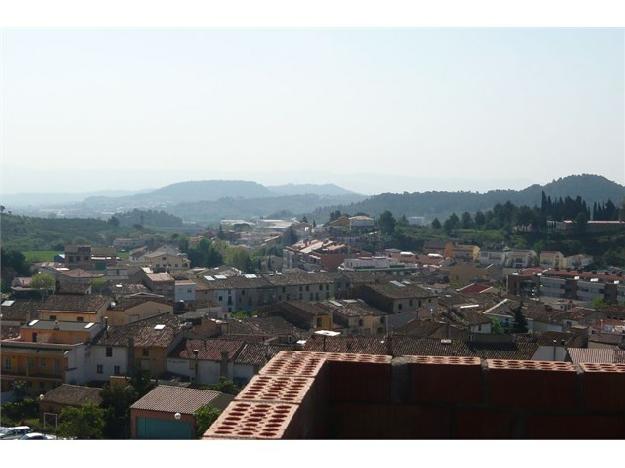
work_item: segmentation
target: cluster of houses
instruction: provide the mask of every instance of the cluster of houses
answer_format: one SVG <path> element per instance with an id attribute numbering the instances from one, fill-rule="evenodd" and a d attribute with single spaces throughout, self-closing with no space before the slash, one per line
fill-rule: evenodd
<path id="1" fill-rule="evenodd" d="M 189 402 L 187 414 L 183 410 L 177 424 L 167 430 L 192 434 L 194 401 L 217 401 L 224 407 L 229 400 L 215 394 L 195 395 L 192 388 L 176 389 L 181 386 L 214 384 L 225 378 L 244 386 L 278 351 L 297 349 L 399 355 L 477 356 L 484 358 L 553 360 L 596 363 L 599 358 L 622 363 L 625 332 L 625 284 L 620 273 L 580 272 L 593 261 L 585 255 L 565 256 L 559 252 L 504 249 L 500 251 L 482 250 L 479 246 L 448 241 L 427 241 L 420 253 L 388 248 L 370 255 L 358 245 L 372 235 L 373 220 L 367 216 L 340 217 L 323 227 L 333 237 L 316 237 L 316 227 L 299 222 L 298 242 L 283 248 L 283 270 L 249 275 L 226 265 L 214 268 L 192 267 L 186 254 L 166 244 L 153 251 L 130 242 L 117 243 L 133 247 L 126 260 L 119 257 L 116 248 L 98 248 L 85 245 L 69 246 L 54 261 L 35 265 L 35 270 L 53 275 L 55 284 L 49 291 L 33 288 L 31 277 L 14 279 L 11 295 L 2 299 L 2 395 L 9 395 L 16 381 L 25 381 L 27 393 L 46 396 L 62 386 L 69 394 L 82 392 L 72 387 L 97 386 L 144 371 L 170 386 L 137 402 L 133 415 L 133 436 L 154 437 L 160 425 L 149 423 L 151 411 L 171 415 L 167 395 Z M 249 232 L 272 232 L 286 228 L 266 220 L 264 227 Z M 526 330 L 517 330 L 519 312 L 524 317 Z M 592 305 L 597 297 L 610 306 L 601 309 Z"/>

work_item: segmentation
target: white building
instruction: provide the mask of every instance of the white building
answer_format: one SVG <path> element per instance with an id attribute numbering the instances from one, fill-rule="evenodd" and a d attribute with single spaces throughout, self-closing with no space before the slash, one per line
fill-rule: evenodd
<path id="1" fill-rule="evenodd" d="M 87 353 L 85 363 L 85 373 L 87 381 L 108 381 L 111 376 L 124 375 L 128 374 L 128 346 L 117 346 L 96 344 L 91 346 Z"/>
<path id="2" fill-rule="evenodd" d="M 192 302 L 196 302 L 196 289 L 197 285 L 194 281 L 190 280 L 176 280 L 174 286 L 174 298 L 175 302 L 184 301 L 185 303 Z"/>
<path id="3" fill-rule="evenodd" d="M 421 216 L 411 216 L 407 218 L 408 222 L 409 225 L 414 226 L 425 226 L 426 222 L 425 217 Z"/>
<path id="4" fill-rule="evenodd" d="M 478 261 L 481 265 L 492 265 L 490 264 L 499 265 L 504 265 L 506 258 L 506 251 L 492 251 L 480 250 Z"/>

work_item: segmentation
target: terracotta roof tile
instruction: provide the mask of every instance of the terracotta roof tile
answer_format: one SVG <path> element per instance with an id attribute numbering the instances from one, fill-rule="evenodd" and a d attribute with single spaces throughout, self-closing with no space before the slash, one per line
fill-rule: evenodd
<path id="1" fill-rule="evenodd" d="M 201 390 L 179 387 L 163 385 L 159 385 L 140 399 L 130 406 L 131 410 L 135 409 L 157 411 L 192 415 L 201 407 L 209 404 L 219 409 L 224 409 L 234 396 L 211 390 Z"/>
<path id="2" fill-rule="evenodd" d="M 90 404 L 98 406 L 102 403 L 102 398 L 100 394 L 101 390 L 100 388 L 87 387 L 74 385 L 63 384 L 45 393 L 43 400 L 44 402 L 48 402 L 74 406 L 78 406 Z"/>

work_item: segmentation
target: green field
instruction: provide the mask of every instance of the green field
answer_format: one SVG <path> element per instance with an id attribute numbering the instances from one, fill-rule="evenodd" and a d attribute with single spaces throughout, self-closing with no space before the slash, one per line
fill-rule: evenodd
<path id="1" fill-rule="evenodd" d="M 52 262 L 55 255 L 62 252 L 51 250 L 33 250 L 31 251 L 24 251 L 23 253 L 25 257 L 26 262 L 30 263 L 45 262 Z"/>

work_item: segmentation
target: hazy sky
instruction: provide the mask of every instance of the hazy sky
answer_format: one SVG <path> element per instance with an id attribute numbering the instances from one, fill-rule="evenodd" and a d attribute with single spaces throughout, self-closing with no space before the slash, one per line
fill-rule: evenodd
<path id="1" fill-rule="evenodd" d="M 475 190 L 510 186 L 517 188 L 574 173 L 598 173 L 625 184 L 625 37 L 623 29 L 389 29 L 321 30 L 69 30 L 15 30 L 2 32 L 2 183 L 4 192 L 68 192 L 113 189 L 141 189 L 187 179 L 235 178 L 253 179 L 263 183 L 308 182 L 334 182 L 362 192 L 465 188 Z"/>

